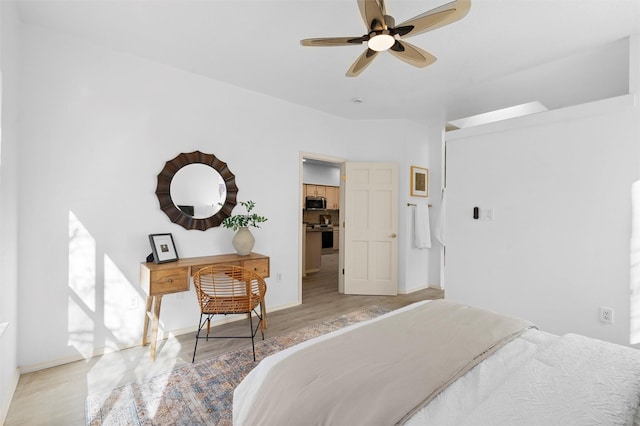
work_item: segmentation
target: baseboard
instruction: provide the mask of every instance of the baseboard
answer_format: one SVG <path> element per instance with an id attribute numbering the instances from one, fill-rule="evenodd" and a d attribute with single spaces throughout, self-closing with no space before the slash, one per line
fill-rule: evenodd
<path id="1" fill-rule="evenodd" d="M 287 309 L 293 307 L 298 306 L 302 303 L 293 302 L 293 303 L 277 306 L 267 311 L 270 312 L 275 312 L 281 310 Z"/>
<path id="2" fill-rule="evenodd" d="M 128 345 L 124 344 L 113 348 L 94 348 L 92 352 L 89 356 L 78 354 L 71 355 L 40 363 L 19 367 L 20 374 L 24 374 L 46 369 L 78 361 L 85 361 L 94 357 L 103 355 L 138 346 L 138 344 L 132 344 Z"/>
<path id="3" fill-rule="evenodd" d="M 91 358 L 140 346 L 137 342 L 130 344 L 123 344 L 119 345 L 114 348 L 95 348 L 90 356 L 84 356 L 79 354 L 75 354 L 70 356 L 27 366 L 20 367 L 18 371 L 18 375 L 37 371 L 78 361 L 85 361 Z M 174 336 L 182 335 L 191 333 L 195 333 L 197 329 L 197 324 L 192 327 L 163 331 L 158 329 L 158 341 Z M 223 318 L 225 319 L 214 320 L 212 326 L 225 324 L 243 319 L 245 315 L 236 315 Z M 293 304 L 282 305 L 268 309 L 267 314 L 299 305 L 299 303 L 291 303 Z"/>
<path id="4" fill-rule="evenodd" d="M 404 295 L 413 293 L 419 291 L 431 288 L 432 289 L 443 290 L 439 287 L 428 285 L 419 287 L 413 288 L 406 290 L 398 290 L 398 294 L 400 294 Z"/>
<path id="5" fill-rule="evenodd" d="M 9 384 L 9 388 L 6 393 L 3 397 L 2 401 L 2 405 L 0 408 L 0 425 L 4 425 L 5 420 L 6 420 L 11 403 L 16 391 L 20 376 L 20 372 L 17 368 L 14 373 L 13 378 Z"/>

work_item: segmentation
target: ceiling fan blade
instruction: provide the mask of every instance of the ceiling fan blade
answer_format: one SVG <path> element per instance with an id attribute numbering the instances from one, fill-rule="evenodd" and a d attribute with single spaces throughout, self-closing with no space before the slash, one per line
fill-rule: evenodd
<path id="1" fill-rule="evenodd" d="M 337 46 L 356 45 L 361 44 L 366 41 L 364 37 L 359 36 L 357 37 L 344 37 L 322 38 L 317 38 L 305 39 L 299 41 L 302 46 Z"/>
<path id="2" fill-rule="evenodd" d="M 386 12 L 383 0 L 358 0 L 358 5 L 364 22 L 368 30 L 383 30 L 387 29 L 387 25 L 385 19 Z"/>
<path id="3" fill-rule="evenodd" d="M 436 29 L 449 24 L 463 18 L 468 12 L 471 5 L 470 0 L 457 0 L 436 8 L 408 20 L 398 25 L 395 29 L 400 36 L 410 37 L 418 34 Z"/>
<path id="4" fill-rule="evenodd" d="M 378 53 L 378 52 L 367 48 L 358 58 L 352 65 L 349 69 L 346 74 L 347 77 L 354 77 L 359 75 L 372 61 Z"/>
<path id="5" fill-rule="evenodd" d="M 436 57 L 416 46 L 404 41 L 397 40 L 395 44 L 388 50 L 392 55 L 405 62 L 416 67 L 422 68 L 433 64 L 437 59 Z"/>

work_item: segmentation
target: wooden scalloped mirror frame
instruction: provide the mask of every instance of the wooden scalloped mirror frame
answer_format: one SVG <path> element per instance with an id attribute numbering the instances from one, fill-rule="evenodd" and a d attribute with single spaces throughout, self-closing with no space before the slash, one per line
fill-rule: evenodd
<path id="1" fill-rule="evenodd" d="M 161 210 L 168 216 L 171 221 L 189 230 L 194 229 L 204 231 L 210 228 L 219 226 L 225 218 L 229 217 L 237 202 L 236 200 L 238 189 L 235 182 L 235 176 L 229 169 L 227 165 L 212 154 L 206 154 L 199 151 L 188 153 L 182 153 L 165 163 L 164 167 L 157 177 L 156 195 L 159 201 Z M 218 212 L 207 218 L 196 218 L 189 215 L 178 208 L 172 199 L 170 190 L 172 180 L 177 172 L 184 167 L 193 164 L 203 164 L 211 167 L 220 174 L 225 183 L 226 189 L 226 199 Z"/>

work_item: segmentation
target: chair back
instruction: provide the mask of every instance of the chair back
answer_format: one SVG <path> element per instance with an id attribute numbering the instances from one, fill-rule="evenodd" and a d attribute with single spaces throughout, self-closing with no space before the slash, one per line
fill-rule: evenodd
<path id="1" fill-rule="evenodd" d="M 266 290 L 266 284 L 263 278 L 254 271 L 236 265 L 214 265 L 200 268 L 193 276 L 197 297 L 202 314 L 226 314 L 249 313 L 263 301 Z"/>

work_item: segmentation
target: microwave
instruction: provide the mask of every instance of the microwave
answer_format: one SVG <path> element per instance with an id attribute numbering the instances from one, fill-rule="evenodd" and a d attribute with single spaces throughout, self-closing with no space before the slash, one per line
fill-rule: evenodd
<path id="1" fill-rule="evenodd" d="M 306 199 L 305 204 L 305 208 L 308 210 L 325 210 L 326 208 L 326 198 L 324 197 L 307 196 Z"/>

